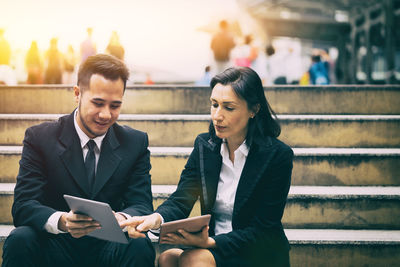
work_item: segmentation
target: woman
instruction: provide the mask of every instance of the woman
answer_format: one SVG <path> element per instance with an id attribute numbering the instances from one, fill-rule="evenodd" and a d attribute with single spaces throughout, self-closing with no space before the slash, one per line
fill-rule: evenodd
<path id="1" fill-rule="evenodd" d="M 193 206 L 200 195 L 202 214 L 212 214 L 210 226 L 204 228 L 200 234 L 191 234 L 182 230 L 179 235 L 170 234 L 159 242 L 169 244 L 179 244 L 195 247 L 191 249 L 170 249 L 161 254 L 159 261 L 160 266 L 201 266 L 289 266 L 288 242 L 282 228 L 281 220 L 290 184 L 292 167 L 293 153 L 288 146 L 276 139 L 280 132 L 280 126 L 272 117 L 273 112 L 267 102 L 259 75 L 249 68 L 242 67 L 228 69 L 214 77 L 211 82 L 211 119 L 209 133 L 200 134 L 195 141 L 194 148 L 183 171 L 176 191 L 152 215 L 128 219 L 122 226 L 128 226 L 128 232 L 131 238 L 144 237 L 143 231 L 159 228 L 163 220 L 170 221 L 188 217 Z"/>

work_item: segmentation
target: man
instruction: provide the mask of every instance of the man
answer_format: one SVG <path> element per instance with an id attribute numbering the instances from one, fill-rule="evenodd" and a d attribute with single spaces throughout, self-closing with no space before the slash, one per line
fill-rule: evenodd
<path id="1" fill-rule="evenodd" d="M 3 266 L 154 266 L 154 251 L 150 240 L 146 238 L 129 240 L 128 245 L 104 241 L 86 235 L 102 226 L 85 215 L 76 214 L 69 210 L 62 196 L 67 194 L 109 203 L 119 222 L 131 216 L 146 215 L 153 211 L 149 170 L 151 169 L 147 134 L 116 123 L 121 108 L 123 96 L 129 74 L 124 63 L 112 56 L 100 54 L 88 58 L 80 67 L 78 75 L 78 85 L 73 88 L 78 107 L 72 114 L 62 117 L 56 122 L 44 123 L 27 129 L 25 136 L 20 168 L 15 189 L 15 197 L 12 209 L 14 223 L 16 227 L 4 243 Z"/>
<path id="2" fill-rule="evenodd" d="M 223 20 L 218 24 L 220 29 L 218 33 L 212 38 L 211 44 L 211 48 L 213 52 L 214 56 L 216 71 L 217 75 L 222 72 L 227 68 L 230 67 L 230 52 L 235 46 L 234 40 L 232 36 L 228 30 L 228 25 L 227 21 Z"/>

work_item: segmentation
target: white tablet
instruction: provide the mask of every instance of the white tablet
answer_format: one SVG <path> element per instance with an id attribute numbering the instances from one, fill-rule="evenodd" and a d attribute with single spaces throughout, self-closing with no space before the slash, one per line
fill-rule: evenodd
<path id="1" fill-rule="evenodd" d="M 182 229 L 186 231 L 191 233 L 195 233 L 200 232 L 203 228 L 204 227 L 209 225 L 209 220 L 210 222 L 211 215 L 207 214 L 207 215 L 198 216 L 185 219 L 177 220 L 164 223 L 161 225 L 160 234 L 160 240 L 165 234 L 173 232 L 171 233 L 176 233 L 178 229 Z"/>
<path id="2" fill-rule="evenodd" d="M 84 214 L 89 216 L 101 224 L 101 229 L 97 229 L 90 233 L 88 235 L 93 237 L 110 241 L 128 244 L 127 238 L 121 228 L 113 213 L 111 208 L 108 203 L 105 203 L 82 198 L 72 196 L 68 195 L 64 195 L 64 198 L 72 211 L 75 213 L 79 213 Z"/>

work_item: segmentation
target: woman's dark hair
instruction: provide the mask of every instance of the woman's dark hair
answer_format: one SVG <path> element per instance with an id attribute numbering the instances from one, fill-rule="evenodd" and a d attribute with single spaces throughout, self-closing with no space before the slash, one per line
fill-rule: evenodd
<path id="1" fill-rule="evenodd" d="M 249 110 L 256 110 L 257 105 L 259 105 L 259 109 L 253 118 L 249 119 L 248 128 L 246 139 L 247 144 L 250 145 L 254 141 L 263 141 L 266 136 L 277 137 L 280 135 L 281 129 L 276 117 L 276 115 L 269 105 L 265 96 L 261 80 L 257 73 L 249 67 L 236 67 L 234 68 L 229 68 L 212 78 L 210 85 L 213 89 L 217 84 L 230 85 L 237 96 L 242 99 L 245 100 L 248 106 Z M 217 138 L 212 120 L 209 127 L 210 134 L 213 139 Z"/>

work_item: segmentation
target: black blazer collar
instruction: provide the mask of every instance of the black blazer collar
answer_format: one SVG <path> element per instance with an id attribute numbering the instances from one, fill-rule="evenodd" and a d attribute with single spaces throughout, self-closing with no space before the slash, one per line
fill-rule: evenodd
<path id="1" fill-rule="evenodd" d="M 233 214 L 233 220 L 244 204 L 250 196 L 254 190 L 258 182 L 264 173 L 275 153 L 275 148 L 272 144 L 271 138 L 267 137 L 263 142 L 253 142 L 252 144 L 242 172 L 236 193 Z"/>
<path id="2" fill-rule="evenodd" d="M 238 186 L 235 199 L 233 215 L 233 220 L 254 190 L 256 185 L 273 157 L 275 149 L 273 145 L 270 137 L 266 137 L 265 140 L 261 140 L 253 141 L 244 167 L 241 176 Z M 203 146 L 204 152 L 203 160 L 206 180 L 206 184 L 208 201 L 201 211 L 204 213 L 211 213 L 213 207 L 215 202 L 222 162 L 222 156 L 220 155 L 220 151 L 222 140 L 220 139 L 213 140 L 207 136 L 200 136 L 200 140 L 199 145 Z"/>
<path id="3" fill-rule="evenodd" d="M 79 138 L 74 127 L 74 112 L 69 115 L 60 118 L 61 130 L 59 140 L 63 147 L 59 153 L 61 159 L 75 181 L 78 185 L 90 198 L 94 198 L 114 172 L 121 160 L 121 157 L 115 151 L 120 145 L 114 131 L 113 126 L 111 126 L 103 140 L 101 151 L 97 167 L 95 182 L 92 191 L 90 189 L 84 165 L 84 160 Z"/>

